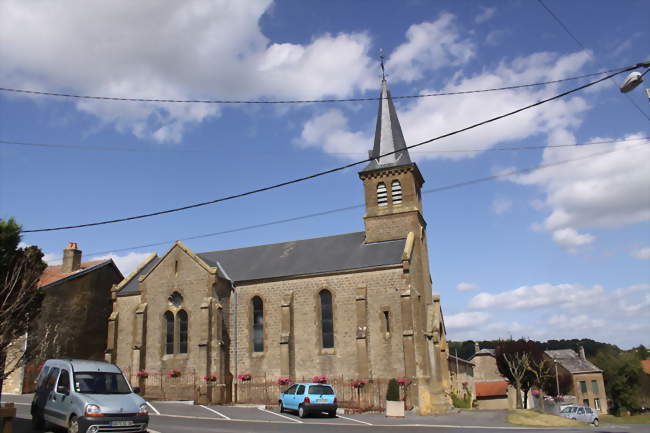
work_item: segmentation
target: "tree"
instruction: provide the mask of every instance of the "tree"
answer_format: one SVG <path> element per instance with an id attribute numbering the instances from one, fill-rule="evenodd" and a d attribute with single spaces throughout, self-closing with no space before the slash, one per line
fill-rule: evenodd
<path id="1" fill-rule="evenodd" d="M 530 340 L 521 339 L 519 340 L 510 340 L 500 341 L 496 347 L 496 356 L 497 366 L 501 374 L 507 378 L 515 387 L 516 393 L 517 408 L 522 408 L 522 388 L 526 386 L 526 391 L 528 390 L 532 381 L 530 369 L 531 355 L 535 350 L 535 342 Z"/>
<path id="2" fill-rule="evenodd" d="M 636 353 L 625 352 L 617 353 L 610 351 L 606 351 L 598 354 L 594 359 L 594 363 L 600 367 L 603 371 L 605 386 L 608 397 L 612 400 L 613 404 L 612 411 L 619 414 L 622 411 L 636 409 L 640 407 L 641 401 L 641 389 L 640 384 L 644 373 L 637 357 Z"/>
<path id="3" fill-rule="evenodd" d="M 529 353 L 529 362 L 527 367 L 530 375 L 531 384 L 540 390 L 539 398 L 540 404 L 540 409 L 544 411 L 544 393 L 550 394 L 553 387 L 549 387 L 549 379 L 553 377 L 552 370 L 553 363 L 543 356 L 543 352 L 538 343 L 533 346 L 534 350 Z"/>
<path id="4" fill-rule="evenodd" d="M 38 280 L 46 266 L 42 259 L 43 254 L 39 248 L 35 246 L 19 248 L 21 226 L 11 218 L 6 221 L 0 219 L 0 396 L 4 381 L 11 373 L 31 360 L 44 345 L 54 342 L 52 338 L 46 338 L 36 344 L 27 344 L 28 350 L 12 350 L 12 345 L 22 337 L 28 334 L 32 321 L 36 318 L 40 309 L 43 297 L 43 293 L 37 289 Z"/>

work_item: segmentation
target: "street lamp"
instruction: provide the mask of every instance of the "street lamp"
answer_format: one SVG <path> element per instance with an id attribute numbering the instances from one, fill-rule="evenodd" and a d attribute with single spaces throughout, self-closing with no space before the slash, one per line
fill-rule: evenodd
<path id="1" fill-rule="evenodd" d="M 646 69 L 643 73 L 636 71 L 631 72 L 624 80 L 620 87 L 620 91 L 623 93 L 627 93 L 631 91 L 644 81 L 642 77 L 650 71 L 650 61 L 645 63 L 641 63 L 637 66 L 642 67 L 646 67 Z M 650 99 L 650 89 L 646 89 L 646 93 Z"/>
<path id="2" fill-rule="evenodd" d="M 560 395 L 559 388 L 559 381 L 557 365 L 557 361 L 558 360 L 554 359 L 554 363 L 556 380 L 556 397 Z"/>

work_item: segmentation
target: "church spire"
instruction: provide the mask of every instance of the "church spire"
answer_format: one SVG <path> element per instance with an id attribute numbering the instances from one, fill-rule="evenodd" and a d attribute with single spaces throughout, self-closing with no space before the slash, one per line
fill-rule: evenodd
<path id="1" fill-rule="evenodd" d="M 373 149 L 369 152 L 369 156 L 373 160 L 361 171 L 364 172 L 384 168 L 401 166 L 411 164 L 410 158 L 393 102 L 384 76 L 381 83 L 381 97 L 379 104 L 374 143 Z M 389 155 L 383 156 L 379 156 L 392 152 L 396 152 Z M 383 58 L 382 60 L 382 73 L 383 71 Z"/>

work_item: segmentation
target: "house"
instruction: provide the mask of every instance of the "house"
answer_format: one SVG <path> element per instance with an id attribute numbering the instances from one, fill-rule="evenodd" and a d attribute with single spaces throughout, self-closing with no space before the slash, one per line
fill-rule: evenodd
<path id="1" fill-rule="evenodd" d="M 103 360 L 107 335 L 107 321 L 112 310 L 112 287 L 124 278 L 112 259 L 105 259 L 82 262 L 82 252 L 72 241 L 63 252 L 63 260 L 61 265 L 47 267 L 39 279 L 38 286 L 44 293 L 41 310 L 30 330 L 28 338 L 23 338 L 13 343 L 13 357 L 17 356 L 29 345 L 39 345 L 39 358 L 22 368 L 17 369 L 5 380 L 3 392 L 11 393 L 32 392 L 34 379 L 38 373 L 38 365 L 47 358 L 58 357 Z M 12 360 L 7 360 L 7 366 L 11 365 Z"/>
<path id="2" fill-rule="evenodd" d="M 480 348 L 478 343 L 475 343 L 475 352 L 470 361 L 474 362 L 474 380 L 477 404 L 479 409 L 512 409 L 517 407 L 516 400 L 516 390 L 500 372 L 497 366 L 495 349 Z"/>
<path id="3" fill-rule="evenodd" d="M 474 371 L 475 364 L 472 362 L 450 354 L 448 356 L 448 368 L 450 375 L 450 391 L 461 398 L 469 392 L 474 400 L 476 396 Z"/>
<path id="4" fill-rule="evenodd" d="M 601 413 L 607 413 L 608 409 L 607 400 L 603 377 L 603 371 L 586 359 L 583 346 L 579 348 L 579 354 L 572 349 L 552 350 L 546 350 L 544 353 L 548 359 L 556 363 L 560 372 L 571 374 L 572 388 L 572 394 L 575 395 L 577 403 L 590 407 Z"/>
<path id="5" fill-rule="evenodd" d="M 242 381 L 287 378 L 298 379 L 324 375 L 342 377 L 346 380 L 404 378 L 410 381 L 409 394 L 421 415 L 448 411 L 449 400 L 446 394 L 449 379 L 446 334 L 439 295 L 433 295 L 428 262 L 427 228 L 420 193 L 424 180 L 417 165 L 411 161 L 387 83 L 383 79 L 371 162 L 358 173 L 365 198 L 364 231 L 226 250 L 195 252 L 181 242 L 176 242 L 162 257 L 152 256 L 116 287 L 106 357 L 133 375 L 138 373 L 190 372 L 193 376 L 216 375 L 226 391 L 218 398 L 233 399 L 241 398 Z M 154 384 L 143 383 L 145 395 L 166 398 L 180 395 Z M 191 387 L 187 386 L 187 399 L 193 396 Z"/>

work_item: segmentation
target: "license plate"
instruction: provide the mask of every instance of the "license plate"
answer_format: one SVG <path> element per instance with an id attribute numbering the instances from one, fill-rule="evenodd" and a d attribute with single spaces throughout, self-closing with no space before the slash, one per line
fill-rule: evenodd
<path id="1" fill-rule="evenodd" d="M 117 421 L 113 421 L 109 424 L 112 426 L 129 426 L 133 425 L 133 421 L 129 420 L 121 420 Z"/>
<path id="2" fill-rule="evenodd" d="M 315 401 L 318 403 L 326 403 L 329 401 L 325 399 L 319 399 Z"/>

